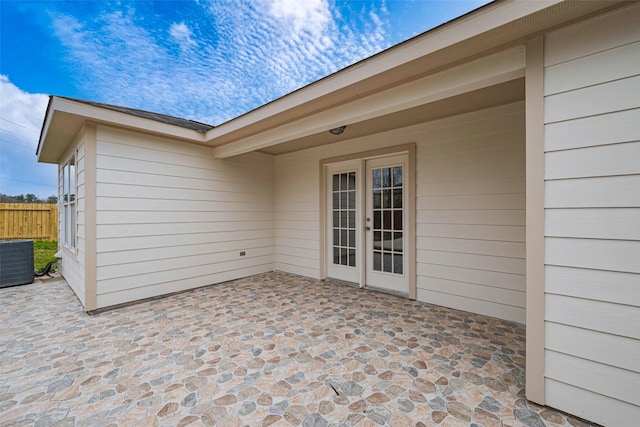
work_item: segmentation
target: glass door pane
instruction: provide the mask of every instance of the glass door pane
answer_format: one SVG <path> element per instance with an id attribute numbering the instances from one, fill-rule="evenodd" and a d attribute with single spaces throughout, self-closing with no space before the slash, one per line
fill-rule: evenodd
<path id="1" fill-rule="evenodd" d="M 372 188 L 373 246 L 373 270 L 383 272 L 403 275 L 403 238 L 403 226 L 402 222 L 403 214 L 403 166 L 398 166 L 377 168 L 371 170 Z"/>
<path id="2" fill-rule="evenodd" d="M 352 171 L 337 173 L 332 175 L 332 216 L 332 230 L 333 240 L 332 242 L 333 254 L 332 264 L 352 267 L 356 267 L 356 173 Z"/>

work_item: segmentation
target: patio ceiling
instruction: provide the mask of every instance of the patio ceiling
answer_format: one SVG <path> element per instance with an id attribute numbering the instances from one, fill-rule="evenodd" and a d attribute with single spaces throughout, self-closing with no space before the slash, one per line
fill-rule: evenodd
<path id="1" fill-rule="evenodd" d="M 366 136 L 433 120 L 524 100 L 524 79 L 520 78 L 493 86 L 476 90 L 430 103 L 355 123 L 344 123 L 347 127 L 342 135 L 331 135 L 328 131 L 324 131 L 265 148 L 258 151 L 276 155 L 283 154 L 323 145 Z"/>

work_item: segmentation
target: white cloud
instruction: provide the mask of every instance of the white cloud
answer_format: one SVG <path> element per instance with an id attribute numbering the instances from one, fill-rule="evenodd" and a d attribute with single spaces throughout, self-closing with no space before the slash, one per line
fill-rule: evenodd
<path id="1" fill-rule="evenodd" d="M 44 198 L 56 193 L 57 171 L 55 165 L 38 164 L 35 154 L 40 131 L 48 102 L 48 95 L 28 93 L 15 86 L 6 75 L 0 75 L 0 193 L 15 195 L 32 193 Z"/>
<path id="2" fill-rule="evenodd" d="M 299 34 L 304 31 L 309 32 L 312 36 L 316 37 L 322 34 L 327 28 L 332 17 L 329 8 L 329 3 L 325 0 L 274 0 L 271 5 L 269 11 L 271 15 L 286 24 L 290 26 L 290 30 L 295 34 Z"/>
<path id="3" fill-rule="evenodd" d="M 291 0 L 277 0 L 271 4 L 246 0 L 227 2 L 217 1 L 199 5 L 205 10 L 182 16 L 185 20 L 171 24 L 168 38 L 150 28 L 145 27 L 145 19 L 137 19 L 134 8 L 80 19 L 76 16 L 58 15 L 53 17 L 55 34 L 66 50 L 63 60 L 72 66 L 79 86 L 86 95 L 94 100 L 150 110 L 192 119 L 216 125 L 246 112 L 388 47 L 380 11 L 374 16 L 362 13 L 356 22 L 352 15 L 348 20 L 332 9 L 326 0 L 295 1 Z M 194 37 L 193 30 L 185 22 L 198 23 L 198 38 Z M 198 49 L 191 48 L 197 42 Z"/>
<path id="4" fill-rule="evenodd" d="M 180 45 L 183 50 L 185 50 L 198 44 L 192 39 L 193 33 L 191 29 L 183 22 L 180 23 L 173 23 L 169 30 L 171 37 Z"/>
<path id="5" fill-rule="evenodd" d="M 35 150 L 40 130 L 48 102 L 48 96 L 41 94 L 33 94 L 23 91 L 10 82 L 9 77 L 0 74 L 0 130 L 3 136 L 3 140 L 26 147 L 33 148 L 33 153 Z"/>

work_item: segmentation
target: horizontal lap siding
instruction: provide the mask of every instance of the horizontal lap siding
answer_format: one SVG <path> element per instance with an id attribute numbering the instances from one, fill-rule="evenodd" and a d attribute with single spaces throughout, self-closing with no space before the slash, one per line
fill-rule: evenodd
<path id="1" fill-rule="evenodd" d="M 221 282 L 262 272 L 273 270 L 274 252 L 273 160 L 271 156 L 255 153 L 223 161 L 214 159 L 210 149 L 186 143 L 99 126 L 97 140 L 97 281 L 98 307 L 106 306 Z M 240 251 L 247 253 L 240 257 Z"/>
<path id="2" fill-rule="evenodd" d="M 640 37 L 640 6 L 635 5 L 547 35 L 545 42 L 545 261 L 546 267 L 545 328 L 545 388 L 547 404 L 593 421 L 607 425 L 634 425 L 640 417 L 638 386 L 640 382 L 640 335 L 637 328 L 640 323 L 640 132 Z"/>
<path id="3" fill-rule="evenodd" d="M 418 300 L 517 321 L 524 322 L 525 289 L 524 270 L 525 195 L 524 144 L 524 113 L 522 103 L 517 103 L 379 134 L 276 157 L 276 269 L 319 278 L 320 240 L 319 219 L 319 162 L 323 159 L 409 143 L 416 143 L 417 267 Z"/>
<path id="4" fill-rule="evenodd" d="M 319 279 L 320 258 L 319 221 L 319 176 L 318 165 L 319 159 L 317 150 L 311 150 L 315 155 L 303 156 L 296 154 L 276 157 L 275 187 L 276 191 L 276 269 Z"/>
<path id="5" fill-rule="evenodd" d="M 524 111 L 521 104 L 514 104 L 511 108 L 498 110 L 468 120 L 464 115 L 429 134 L 417 148 L 417 273 L 418 299 L 432 303 L 524 323 L 525 317 L 525 177 Z"/>

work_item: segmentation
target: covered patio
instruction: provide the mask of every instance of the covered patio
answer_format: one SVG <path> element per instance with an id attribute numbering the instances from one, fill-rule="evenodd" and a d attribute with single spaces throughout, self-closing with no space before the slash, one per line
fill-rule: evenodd
<path id="1" fill-rule="evenodd" d="M 89 316 L 64 280 L 0 290 L 0 425 L 73 426 L 132 425 L 279 426 L 433 426 L 585 426 L 585 422 L 529 402 L 524 398 L 525 364 L 525 327 L 520 324 L 409 300 L 387 294 L 354 288 L 331 280 L 321 281 L 286 273 L 274 272 L 198 289 Z"/>

